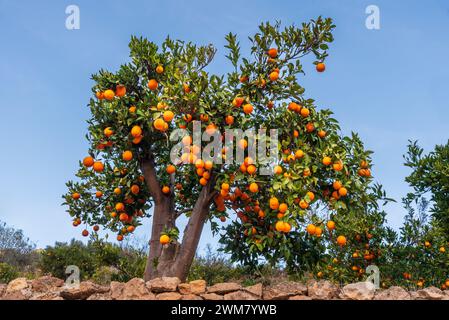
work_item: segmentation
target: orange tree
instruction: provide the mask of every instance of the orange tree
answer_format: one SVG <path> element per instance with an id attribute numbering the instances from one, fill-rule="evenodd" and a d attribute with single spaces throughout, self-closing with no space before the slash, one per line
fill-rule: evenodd
<path id="1" fill-rule="evenodd" d="M 315 210 L 325 210 L 324 218 L 336 220 L 333 242 L 341 247 L 346 244 L 345 232 L 352 228 L 362 230 L 370 213 L 376 210 L 379 195 L 371 190 L 370 152 L 365 150 L 358 136 L 342 137 L 338 124 L 329 110 L 317 110 L 312 99 L 304 98 L 304 89 L 297 80 L 303 74 L 302 57 L 313 56 L 317 72 L 325 71 L 324 60 L 327 56 L 328 43 L 332 42 L 332 20 L 319 17 L 299 27 L 261 24 L 257 33 L 250 37 L 250 56 L 242 59 L 236 35 L 230 34 L 226 36 L 231 71 L 223 75 L 210 74 L 206 70 L 217 52 L 211 45 L 199 46 L 167 38 L 160 47 L 145 39 L 132 37 L 130 44 L 130 61 L 114 73 L 103 70 L 94 75 L 93 97 L 90 101 L 91 116 L 87 138 L 91 146 L 87 156 L 81 162 L 76 181 L 68 181 L 68 193 L 63 196 L 75 226 L 82 224 L 93 226 L 93 232 L 98 231 L 100 225 L 115 232 L 119 241 L 133 232 L 145 217 L 152 217 L 150 248 L 145 275 L 146 279 L 164 275 L 185 279 L 195 254 L 205 222 L 209 220 L 215 232 L 219 230 L 218 221 L 233 220 L 220 240 L 236 260 L 251 263 L 260 256 L 270 259 L 285 259 L 295 266 L 302 258 L 318 253 L 313 243 L 303 244 L 305 224 L 315 223 L 315 236 L 325 221 L 314 214 Z M 181 155 L 182 163 L 171 162 L 170 151 L 179 142 L 169 139 L 175 129 L 182 128 L 191 132 L 197 120 L 205 132 L 221 135 L 227 129 L 265 128 L 278 130 L 276 149 L 279 161 L 274 165 L 274 175 L 260 175 L 261 164 L 247 156 L 242 163 L 219 163 L 202 159 L 201 146 L 192 144 L 192 133 L 181 138 L 186 150 Z M 181 239 L 175 222 L 182 214 L 189 218 Z M 236 141 L 236 148 L 249 149 L 249 139 L 244 137 Z M 213 159 L 223 159 L 235 150 L 225 147 Z M 87 237 L 91 231 L 86 228 L 82 233 Z"/>

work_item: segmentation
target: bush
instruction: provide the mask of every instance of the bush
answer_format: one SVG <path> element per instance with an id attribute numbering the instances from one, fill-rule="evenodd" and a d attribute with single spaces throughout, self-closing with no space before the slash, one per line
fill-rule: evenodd
<path id="1" fill-rule="evenodd" d="M 6 263 L 0 263 L 0 283 L 8 283 L 12 280 L 18 277 L 19 273 L 15 267 L 10 265 Z"/>
<path id="2" fill-rule="evenodd" d="M 146 260 L 146 255 L 143 248 L 134 248 L 127 244 L 119 246 L 98 239 L 94 239 L 86 245 L 80 241 L 73 240 L 69 243 L 64 243 L 58 242 L 53 246 L 48 246 L 42 253 L 42 257 L 40 261 L 40 266 L 43 272 L 51 274 L 56 277 L 63 279 L 66 277 L 65 271 L 67 266 L 72 265 L 76 265 L 80 270 L 80 278 L 83 280 L 92 279 L 101 283 L 106 283 L 111 280 L 122 281 L 127 281 L 135 277 L 142 277 L 144 271 Z"/>

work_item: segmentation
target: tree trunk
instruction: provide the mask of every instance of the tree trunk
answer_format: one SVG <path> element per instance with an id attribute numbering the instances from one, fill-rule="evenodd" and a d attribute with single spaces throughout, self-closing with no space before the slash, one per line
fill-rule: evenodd
<path id="1" fill-rule="evenodd" d="M 150 244 L 150 248 L 144 277 L 145 281 L 162 276 L 177 277 L 184 281 L 188 274 L 191 265 L 193 261 L 203 228 L 205 222 L 209 213 L 209 209 L 212 198 L 214 192 L 211 187 L 214 179 L 210 179 L 210 183 L 202 189 L 194 207 L 183 235 L 182 244 L 175 242 L 162 246 L 159 241 L 159 239 L 164 227 L 171 228 L 175 226 L 176 213 L 174 212 L 173 195 L 165 195 L 160 192 L 160 187 L 155 175 L 154 166 L 151 162 L 143 162 L 142 167 L 147 184 L 151 191 L 154 202 L 154 208 Z"/>

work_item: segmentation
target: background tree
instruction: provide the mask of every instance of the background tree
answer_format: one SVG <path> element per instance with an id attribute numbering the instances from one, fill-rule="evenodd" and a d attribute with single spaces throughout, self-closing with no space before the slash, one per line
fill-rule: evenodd
<path id="1" fill-rule="evenodd" d="M 301 59 L 309 54 L 314 57 L 317 72 L 324 72 L 328 46 L 332 39 L 333 21 L 321 17 L 299 27 L 291 26 L 281 29 L 280 24 L 261 24 L 257 33 L 250 37 L 250 54 L 246 59 L 241 56 L 239 43 L 233 33 L 226 36 L 229 61 L 233 70 L 224 75 L 209 74 L 205 69 L 213 60 L 217 50 L 211 45 L 199 46 L 167 38 L 160 47 L 145 39 L 132 37 L 130 44 L 131 62 L 121 66 L 115 73 L 103 70 L 93 76 L 95 97 L 90 100 L 91 116 L 87 138 L 90 143 L 89 155 L 82 160 L 77 175 L 79 181 L 69 181 L 65 201 L 75 226 L 82 224 L 91 225 L 95 233 L 101 225 L 115 232 L 119 241 L 139 227 L 142 218 L 152 216 L 150 248 L 145 274 L 146 279 L 166 275 L 185 279 L 193 259 L 205 221 L 210 220 L 214 231 L 219 232 L 218 221 L 233 220 L 222 235 L 221 241 L 236 260 L 251 264 L 262 254 L 268 260 L 283 258 L 295 264 L 305 256 L 316 254 L 315 247 L 301 242 L 304 237 L 320 238 L 326 219 L 331 219 L 332 242 L 342 248 L 349 240 L 343 235 L 351 229 L 366 231 L 372 221 L 363 217 L 376 210 L 382 191 L 371 187 L 370 151 L 366 151 L 357 135 L 342 137 L 338 124 L 329 110 L 317 110 L 312 99 L 304 97 L 304 89 L 297 81 L 304 73 Z M 219 136 L 227 129 L 267 128 L 279 130 L 278 151 L 281 161 L 274 166 L 274 176 L 260 174 L 261 167 L 265 165 L 247 157 L 243 163 L 226 164 L 202 160 L 199 146 L 192 144 L 191 133 L 181 139 L 188 151 L 180 154 L 183 164 L 171 163 L 170 152 L 175 143 L 168 138 L 175 128 L 182 128 L 191 131 L 195 121 L 200 121 L 202 130 Z M 180 240 L 176 221 L 182 214 L 189 218 Z M 236 141 L 237 148 L 246 150 L 251 147 L 247 138 Z M 224 158 L 234 151 L 224 148 L 215 158 Z M 319 216 L 313 213 L 321 209 L 327 213 Z M 305 237 L 304 230 L 307 223 L 311 225 Z M 90 233 L 86 228 L 82 234 L 86 236 Z"/>
<path id="2" fill-rule="evenodd" d="M 440 226 L 445 231 L 446 235 L 449 235 L 449 140 L 446 145 L 437 145 L 434 150 L 426 155 L 423 154 L 424 150 L 418 145 L 417 141 L 410 141 L 407 154 L 404 157 L 406 166 L 410 167 L 413 171 L 405 180 L 414 188 L 414 193 L 409 193 L 407 197 L 407 202 L 416 201 L 424 195 L 429 194 L 432 206 L 430 210 L 433 218 Z"/>
<path id="3" fill-rule="evenodd" d="M 24 234 L 22 230 L 13 228 L 6 225 L 6 223 L 0 221 L 0 263 L 4 263 L 23 271 L 27 267 L 32 265 L 36 259 L 34 252 L 36 246 Z"/>

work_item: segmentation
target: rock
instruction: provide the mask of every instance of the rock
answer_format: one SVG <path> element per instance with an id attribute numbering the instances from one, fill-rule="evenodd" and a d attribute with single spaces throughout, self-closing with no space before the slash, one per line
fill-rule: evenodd
<path id="1" fill-rule="evenodd" d="M 110 284 L 110 293 L 111 299 L 116 300 L 120 300 L 123 294 L 123 289 L 124 291 L 125 284 L 120 282 L 112 281 Z"/>
<path id="2" fill-rule="evenodd" d="M 178 289 L 181 294 L 200 294 L 205 293 L 206 289 L 206 281 L 202 280 L 197 280 L 187 283 L 182 283 L 178 285 Z"/>
<path id="3" fill-rule="evenodd" d="M 23 290 L 29 288 L 29 284 L 27 279 L 25 278 L 18 278 L 14 280 L 13 280 L 8 284 L 6 289 L 6 293 L 11 293 L 11 292 Z"/>
<path id="4" fill-rule="evenodd" d="M 341 297 L 342 299 L 357 300 L 372 300 L 374 296 L 375 292 L 375 287 L 373 283 L 371 282 L 359 282 L 350 284 L 344 286 L 342 290 Z"/>
<path id="5" fill-rule="evenodd" d="M 203 300 L 203 298 L 201 298 L 201 297 L 194 294 L 184 294 L 186 295 L 182 295 L 181 300 Z"/>
<path id="6" fill-rule="evenodd" d="M 182 283 L 178 285 L 178 289 L 179 293 L 183 294 L 184 295 L 192 294 L 191 293 L 190 284 L 188 283 Z"/>
<path id="7" fill-rule="evenodd" d="M 241 291 L 237 291 L 229 293 L 224 295 L 224 300 L 259 300 L 260 298 L 255 295 L 251 293 L 246 291 L 240 290 Z"/>
<path id="8" fill-rule="evenodd" d="M 29 300 L 65 300 L 60 296 L 59 292 L 46 292 L 44 293 L 38 293 L 32 296 Z"/>
<path id="9" fill-rule="evenodd" d="M 168 292 L 172 292 L 176 291 L 178 286 L 181 282 L 179 278 L 175 277 L 164 277 L 160 278 L 156 278 L 151 280 L 146 283 L 147 288 L 151 291 L 157 293 Z"/>
<path id="10" fill-rule="evenodd" d="M 207 288 L 207 292 L 209 293 L 224 294 L 240 290 L 241 289 L 241 285 L 237 283 L 233 283 L 232 282 L 228 283 L 218 283 L 212 286 Z"/>
<path id="11" fill-rule="evenodd" d="M 316 281 L 310 282 L 307 288 L 308 294 L 308 296 L 315 300 L 328 300 L 333 299 L 333 298 L 338 296 L 339 292 L 339 288 L 337 286 L 326 280 L 321 280 L 317 282 Z"/>
<path id="12" fill-rule="evenodd" d="M 201 297 L 205 300 L 223 300 L 224 298 L 224 297 L 215 293 L 204 293 L 206 294 L 202 294 Z"/>
<path id="13" fill-rule="evenodd" d="M 307 295 L 307 287 L 303 284 L 290 281 L 288 282 L 281 283 L 271 286 L 267 287 L 263 292 L 263 300 L 287 300 L 289 297 L 299 295 Z"/>
<path id="14" fill-rule="evenodd" d="M 294 295 L 296 296 L 289 297 L 288 300 L 312 300 L 312 298 L 308 296 L 302 295 Z"/>
<path id="15" fill-rule="evenodd" d="M 244 287 L 241 289 L 243 290 L 250 293 L 254 295 L 258 298 L 262 298 L 263 290 L 263 285 L 260 283 L 259 283 L 252 286 Z"/>
<path id="16" fill-rule="evenodd" d="M 207 285 L 205 280 L 195 280 L 189 282 L 190 288 L 192 294 L 201 294 L 206 292 L 206 285 Z"/>
<path id="17" fill-rule="evenodd" d="M 26 278 L 18 278 L 16 279 L 11 281 L 6 287 L 6 289 L 2 297 L 3 300 L 27 300 L 31 298 L 32 294 L 31 288 L 30 284 Z"/>
<path id="18" fill-rule="evenodd" d="M 62 291 L 60 292 L 60 296 L 67 300 L 84 300 L 96 293 L 105 293 L 109 291 L 108 287 L 101 286 L 94 283 L 90 281 L 84 281 L 86 282 L 81 282 L 79 286 L 73 288 L 71 287 L 63 287 Z"/>
<path id="19" fill-rule="evenodd" d="M 375 300 L 411 300 L 411 296 L 406 290 L 401 287 L 395 286 L 394 286 L 379 292 L 375 294 L 374 299 Z"/>
<path id="20" fill-rule="evenodd" d="M 33 291 L 38 292 L 43 292 L 56 291 L 61 287 L 64 285 L 64 281 L 60 279 L 50 276 L 43 276 L 32 281 L 31 284 Z"/>
<path id="21" fill-rule="evenodd" d="M 439 289 L 435 287 L 430 287 L 416 291 L 417 296 L 416 297 L 417 300 L 441 300 L 443 299 L 445 295 L 442 290 Z"/>
<path id="22" fill-rule="evenodd" d="M 30 299 L 32 295 L 32 291 L 28 288 L 28 289 L 19 290 L 8 292 L 5 293 L 1 299 L 4 300 L 28 300 Z"/>
<path id="23" fill-rule="evenodd" d="M 165 292 L 158 294 L 156 297 L 157 300 L 181 300 L 182 296 L 182 295 L 176 292 Z"/>
<path id="24" fill-rule="evenodd" d="M 109 292 L 105 293 L 96 293 L 90 296 L 87 300 L 112 300 L 111 293 Z"/>
<path id="25" fill-rule="evenodd" d="M 145 282 L 143 279 L 139 278 L 133 278 L 126 283 L 123 288 L 121 300 L 154 300 L 155 298 L 154 294 L 151 293 L 146 286 Z"/>

